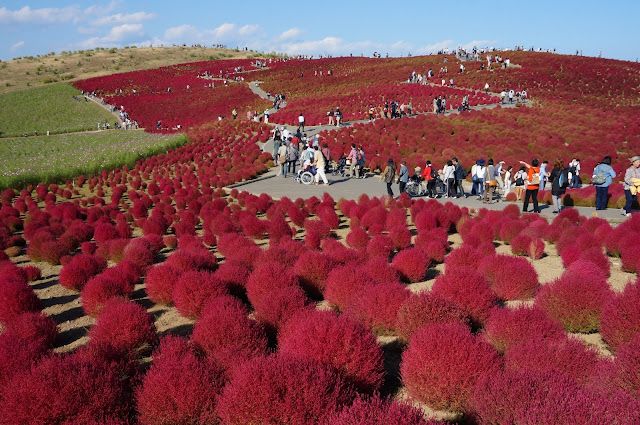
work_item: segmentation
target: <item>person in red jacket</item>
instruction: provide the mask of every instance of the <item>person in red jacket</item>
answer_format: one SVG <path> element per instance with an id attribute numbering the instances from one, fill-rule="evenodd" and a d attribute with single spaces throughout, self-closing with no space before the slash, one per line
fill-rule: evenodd
<path id="1" fill-rule="evenodd" d="M 437 171 L 432 166 L 430 161 L 427 161 L 425 168 L 421 176 L 426 183 L 427 191 L 427 196 L 431 198 L 436 198 L 435 184 L 436 182 L 433 176 L 435 171 L 437 175 Z"/>

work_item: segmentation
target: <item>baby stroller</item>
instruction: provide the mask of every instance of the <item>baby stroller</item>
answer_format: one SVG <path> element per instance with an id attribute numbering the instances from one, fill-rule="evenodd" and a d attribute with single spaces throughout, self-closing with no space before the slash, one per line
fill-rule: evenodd
<path id="1" fill-rule="evenodd" d="M 336 165 L 333 169 L 332 173 L 334 176 L 339 174 L 340 176 L 344 177 L 346 170 L 347 162 L 346 157 L 342 157 L 337 161 Z"/>
<path id="2" fill-rule="evenodd" d="M 294 181 L 307 185 L 311 184 L 314 180 L 314 177 L 316 173 L 316 169 L 315 166 L 309 165 L 303 169 L 299 169 L 294 178 Z"/>

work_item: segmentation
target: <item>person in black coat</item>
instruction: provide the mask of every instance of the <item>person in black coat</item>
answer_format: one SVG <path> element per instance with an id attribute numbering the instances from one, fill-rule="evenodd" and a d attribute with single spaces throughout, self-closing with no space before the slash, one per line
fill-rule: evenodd
<path id="1" fill-rule="evenodd" d="M 457 157 L 453 157 L 452 161 L 455 168 L 454 176 L 455 176 L 456 189 L 457 193 L 456 197 L 466 197 L 462 183 L 465 177 L 463 168 L 459 162 Z"/>
<path id="2" fill-rule="evenodd" d="M 553 213 L 559 213 L 562 208 L 562 196 L 566 193 L 566 189 L 569 185 L 568 176 L 568 169 L 565 167 L 562 159 L 556 159 L 553 170 L 550 174 L 549 179 L 551 182 L 551 190 L 554 208 Z"/>

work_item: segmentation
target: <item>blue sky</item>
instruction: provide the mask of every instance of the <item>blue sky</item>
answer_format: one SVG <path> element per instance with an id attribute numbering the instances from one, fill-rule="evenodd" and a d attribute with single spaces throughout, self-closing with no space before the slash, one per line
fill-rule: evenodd
<path id="1" fill-rule="evenodd" d="M 121 0 L 97 2 L 49 1 L 4 1 L 0 2 L 0 59 L 98 47 L 121 47 L 127 45 L 224 44 L 231 48 L 247 46 L 251 49 L 268 52 L 273 51 L 293 54 L 370 55 L 375 51 L 393 56 L 426 54 L 445 47 L 512 47 L 517 45 L 556 50 L 560 53 L 575 54 L 577 49 L 586 55 L 636 61 L 640 55 L 637 31 L 637 20 L 640 15 L 640 0 L 628 0 L 609 2 L 587 0 L 580 2 L 558 0 L 526 2 L 516 0 L 487 2 L 462 0 L 450 2 L 392 1 L 334 1 L 246 0 L 238 2 L 154 0 L 143 1 Z"/>

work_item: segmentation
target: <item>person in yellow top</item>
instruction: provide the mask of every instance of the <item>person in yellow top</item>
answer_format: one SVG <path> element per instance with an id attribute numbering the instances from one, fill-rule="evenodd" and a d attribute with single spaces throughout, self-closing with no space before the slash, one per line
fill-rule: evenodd
<path id="1" fill-rule="evenodd" d="M 238 114 L 236 109 L 234 108 L 232 111 L 232 115 L 234 120 L 236 119 Z"/>

